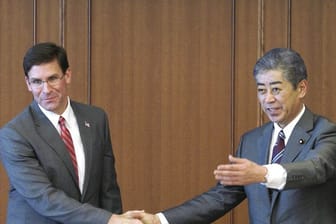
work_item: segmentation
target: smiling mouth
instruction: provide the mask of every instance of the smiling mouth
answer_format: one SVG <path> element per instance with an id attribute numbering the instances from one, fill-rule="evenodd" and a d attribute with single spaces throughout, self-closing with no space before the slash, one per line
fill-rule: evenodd
<path id="1" fill-rule="evenodd" d="M 272 116 L 280 115 L 278 114 L 281 112 L 281 108 L 279 107 L 275 107 L 277 108 L 267 108 L 267 112 Z"/>
<path id="2" fill-rule="evenodd" d="M 278 111 L 282 108 L 278 107 L 276 108 L 267 108 L 267 110 L 272 112 L 273 111 Z"/>
<path id="3" fill-rule="evenodd" d="M 44 98 L 43 101 L 52 101 L 57 97 L 47 97 L 49 98 Z"/>

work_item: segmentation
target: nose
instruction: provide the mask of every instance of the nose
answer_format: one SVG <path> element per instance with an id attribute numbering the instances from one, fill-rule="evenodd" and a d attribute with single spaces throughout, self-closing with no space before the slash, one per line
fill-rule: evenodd
<path id="1" fill-rule="evenodd" d="M 47 81 L 44 81 L 42 84 L 42 88 L 43 92 L 47 92 L 46 93 L 50 92 L 51 88 L 51 87 Z"/>
<path id="2" fill-rule="evenodd" d="M 267 103 L 272 102 L 274 102 L 275 98 L 273 94 L 271 92 L 267 92 L 265 95 L 264 101 Z"/>

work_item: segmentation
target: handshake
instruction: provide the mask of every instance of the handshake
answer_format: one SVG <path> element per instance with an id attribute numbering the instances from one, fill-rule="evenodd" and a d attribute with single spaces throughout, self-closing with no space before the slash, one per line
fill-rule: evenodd
<path id="1" fill-rule="evenodd" d="M 229 185 L 227 186 L 236 185 L 247 185 L 253 183 L 257 183 L 264 182 L 265 176 L 268 170 L 264 167 L 255 163 L 255 162 L 245 159 L 235 157 L 229 154 L 229 164 L 222 164 L 217 167 L 214 171 L 214 175 L 216 180 L 223 185 Z M 154 215 L 141 210 L 131 210 L 119 215 L 113 214 L 108 223 L 109 224 L 162 224 L 158 215 Z"/>
<path id="2" fill-rule="evenodd" d="M 159 217 L 156 215 L 150 214 L 140 210 L 135 210 L 131 211 L 128 211 L 120 215 L 114 214 L 111 217 L 108 223 L 109 224 L 161 224 Z"/>

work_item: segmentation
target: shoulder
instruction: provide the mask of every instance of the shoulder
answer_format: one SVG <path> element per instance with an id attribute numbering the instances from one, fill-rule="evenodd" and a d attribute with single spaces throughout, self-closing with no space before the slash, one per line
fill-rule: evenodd
<path id="1" fill-rule="evenodd" d="M 298 123 L 297 126 L 302 128 L 308 132 L 312 132 L 330 131 L 336 131 L 336 124 L 332 121 L 326 117 L 322 115 L 316 114 L 312 112 L 308 109 L 307 108 L 304 114 Z"/>
<path id="2" fill-rule="evenodd" d="M 257 138 L 261 136 L 263 136 L 268 133 L 272 133 L 273 128 L 273 124 L 272 122 L 268 122 L 260 126 L 249 130 L 245 132 L 242 136 L 242 138 Z"/>
<path id="3" fill-rule="evenodd" d="M 94 123 L 98 125 L 105 125 L 109 123 L 108 121 L 109 121 L 107 114 L 102 108 L 95 106 L 77 102 L 73 101 L 71 101 L 71 106 L 75 115 L 77 119 L 77 122 L 82 123 L 80 122 L 88 123 L 86 122 L 93 123 Z"/>
<path id="4" fill-rule="evenodd" d="M 30 106 L 27 106 L 22 112 L 18 114 L 4 125 L 1 129 L 12 128 L 19 127 L 23 127 L 31 125 L 35 122 L 33 122 L 32 114 Z"/>
<path id="5" fill-rule="evenodd" d="M 105 114 L 106 112 L 100 107 L 92 105 L 82 103 L 74 101 L 71 101 L 71 106 L 74 112 L 76 113 L 80 111 L 80 112 L 87 113 L 93 113 L 97 115 L 97 113 L 100 114 Z"/>

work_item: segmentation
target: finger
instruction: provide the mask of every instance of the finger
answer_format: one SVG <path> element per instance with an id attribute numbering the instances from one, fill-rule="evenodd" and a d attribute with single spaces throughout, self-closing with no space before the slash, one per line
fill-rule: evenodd
<path id="1" fill-rule="evenodd" d="M 235 157 L 231 155 L 229 155 L 229 161 L 232 163 L 242 163 L 246 160 L 238 157 Z"/>
<path id="2" fill-rule="evenodd" d="M 219 181 L 222 185 L 243 185 L 243 183 L 241 179 L 239 178 L 234 177 L 232 178 L 224 178 Z"/>
<path id="3" fill-rule="evenodd" d="M 128 211 L 123 214 L 124 217 L 129 218 L 135 218 L 139 219 L 137 218 L 142 218 L 144 214 L 144 210 L 130 210 L 132 211 Z"/>

